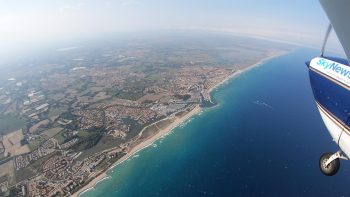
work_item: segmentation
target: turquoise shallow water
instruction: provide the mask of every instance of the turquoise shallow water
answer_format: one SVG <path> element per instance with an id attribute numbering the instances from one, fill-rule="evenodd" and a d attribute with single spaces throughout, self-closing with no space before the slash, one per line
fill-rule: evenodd
<path id="1" fill-rule="evenodd" d="M 325 177 L 319 172 L 318 165 L 319 155 L 325 152 L 338 150 L 327 132 L 317 111 L 309 84 L 307 70 L 304 62 L 312 57 L 318 55 L 318 51 L 301 49 L 289 54 L 270 60 L 230 81 L 213 92 L 213 97 L 220 105 L 210 109 L 205 109 L 203 113 L 193 117 L 183 125 L 174 129 L 172 133 L 118 166 L 108 173 L 112 178 L 100 182 L 95 189 L 80 195 L 84 197 L 99 196 L 206 196 L 350 196 L 350 191 L 348 186 L 350 182 L 350 162 L 344 162 L 338 175 L 334 177 Z"/>

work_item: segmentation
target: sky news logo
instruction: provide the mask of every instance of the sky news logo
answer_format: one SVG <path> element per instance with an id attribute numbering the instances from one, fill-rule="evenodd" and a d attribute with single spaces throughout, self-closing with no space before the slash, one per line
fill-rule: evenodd
<path id="1" fill-rule="evenodd" d="M 317 61 L 317 65 L 321 66 L 326 70 L 331 70 L 341 75 L 349 78 L 350 80 L 350 70 L 349 70 L 345 68 L 341 65 L 338 63 L 332 61 L 328 61 L 325 59 L 320 59 Z"/>

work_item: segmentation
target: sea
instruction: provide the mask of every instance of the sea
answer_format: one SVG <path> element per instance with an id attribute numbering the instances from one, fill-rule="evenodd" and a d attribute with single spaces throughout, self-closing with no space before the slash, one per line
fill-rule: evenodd
<path id="1" fill-rule="evenodd" d="M 101 196 L 106 197 L 142 197 L 165 196 L 350 196 L 350 161 L 341 161 L 341 168 L 337 175 L 330 177 L 326 177 L 320 172 L 318 164 L 320 155 L 325 152 L 333 152 L 339 149 L 332 140 L 324 125 L 316 108 L 308 78 L 308 72 L 305 62 L 318 55 L 319 51 L 302 48 L 285 55 L 271 59 L 230 80 L 213 91 L 211 96 L 219 105 L 204 110 L 173 130 L 170 134 L 160 139 L 119 165 L 108 171 L 109 178 L 98 183 L 95 188 L 79 195 L 83 197 Z"/>

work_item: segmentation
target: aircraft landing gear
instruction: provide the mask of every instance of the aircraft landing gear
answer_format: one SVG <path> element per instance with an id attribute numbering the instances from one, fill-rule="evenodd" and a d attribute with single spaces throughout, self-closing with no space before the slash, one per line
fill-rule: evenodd
<path id="1" fill-rule="evenodd" d="M 319 163 L 320 169 L 323 174 L 327 176 L 331 176 L 335 175 L 338 171 L 340 167 L 340 159 L 344 159 L 347 160 L 348 158 L 342 155 L 341 152 L 342 151 L 339 151 L 335 153 L 326 153 L 322 154 Z"/>

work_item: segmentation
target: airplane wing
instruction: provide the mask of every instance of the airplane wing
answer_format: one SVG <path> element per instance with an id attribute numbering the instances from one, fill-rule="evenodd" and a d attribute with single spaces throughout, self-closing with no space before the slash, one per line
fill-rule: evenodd
<path id="1" fill-rule="evenodd" d="M 348 0 L 319 0 L 329 19 L 341 44 L 344 50 L 347 57 L 348 61 L 350 60 L 350 27 L 349 23 L 350 17 L 350 1 Z"/>

